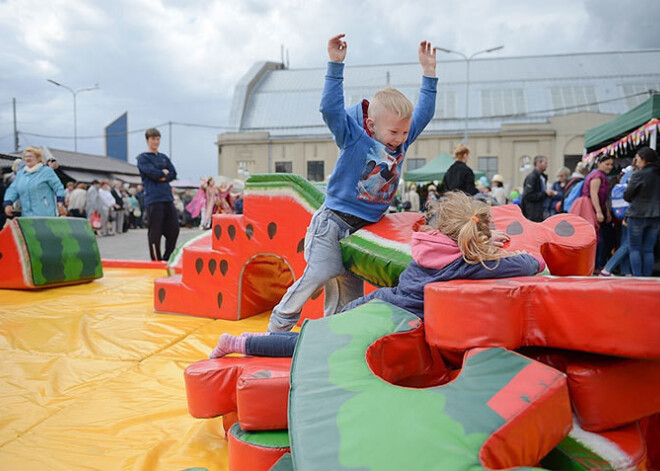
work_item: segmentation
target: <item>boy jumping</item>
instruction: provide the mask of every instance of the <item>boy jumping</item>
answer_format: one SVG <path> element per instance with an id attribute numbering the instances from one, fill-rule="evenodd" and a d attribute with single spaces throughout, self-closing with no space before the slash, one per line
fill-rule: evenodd
<path id="1" fill-rule="evenodd" d="M 366 99 L 348 109 L 344 109 L 343 72 L 347 44 L 343 39 L 345 35 L 340 33 L 328 41 L 329 60 L 320 111 L 340 150 L 338 161 L 328 181 L 325 202 L 314 214 L 306 233 L 304 254 L 307 265 L 302 276 L 290 287 L 278 305 L 273 308 L 268 327 L 269 332 L 289 332 L 297 322 L 304 304 L 320 287 L 325 285 L 324 317 L 340 312 L 344 305 L 363 295 L 363 282 L 343 267 L 339 241 L 367 224 L 377 222 L 387 210 L 396 192 L 406 151 L 434 116 L 437 84 L 435 51 L 427 40 L 420 43 L 418 53 L 423 74 L 418 103 L 416 107 L 398 90 L 388 87 L 376 92 L 370 104 Z"/>

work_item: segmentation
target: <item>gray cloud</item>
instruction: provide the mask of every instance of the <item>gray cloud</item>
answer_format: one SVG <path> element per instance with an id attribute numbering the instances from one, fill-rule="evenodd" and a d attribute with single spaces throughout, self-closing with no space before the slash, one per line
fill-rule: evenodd
<path id="1" fill-rule="evenodd" d="M 438 45 L 469 53 L 504 43 L 505 49 L 497 54 L 508 56 L 658 47 L 658 33 L 653 21 L 659 16 L 660 1 L 640 0 L 632 7 L 614 0 L 559 0 L 543 3 L 514 0 L 463 0 L 402 2 L 398 0 L 307 0 L 225 2 L 218 0 L 203 0 L 184 3 L 172 0 L 118 0 L 114 2 L 25 0 L 9 0 L 0 4 L 0 151 L 12 151 L 11 98 L 18 100 L 18 122 L 22 143 L 73 149 L 72 139 L 41 138 L 26 133 L 71 137 L 73 133 L 72 94 L 45 81 L 50 77 L 78 90 L 99 82 L 102 89 L 78 94 L 78 149 L 101 155 L 104 151 L 103 139 L 97 137 L 111 120 L 128 110 L 129 129 L 138 130 L 168 121 L 226 126 L 234 85 L 257 60 L 281 60 L 280 46 L 285 45 L 292 68 L 324 67 L 327 39 L 338 32 L 346 32 L 349 45 L 347 64 L 416 62 L 418 41 L 427 39 Z M 216 173 L 216 137 L 219 130 L 173 125 L 171 138 L 174 160 L 182 176 L 192 178 Z M 130 155 L 134 156 L 144 149 L 144 137 L 139 131 L 129 137 Z M 169 126 L 163 126 L 162 151 L 170 152 Z M 441 54 L 439 61 L 456 60 L 456 56 Z M 40 12 L 38 23 L 33 22 L 34 12 Z"/>

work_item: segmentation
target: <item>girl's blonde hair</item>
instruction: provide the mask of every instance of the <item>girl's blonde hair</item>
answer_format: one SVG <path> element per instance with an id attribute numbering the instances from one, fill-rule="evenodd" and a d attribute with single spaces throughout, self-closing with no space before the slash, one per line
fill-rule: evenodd
<path id="1" fill-rule="evenodd" d="M 488 260 L 498 260 L 507 256 L 506 252 L 491 244 L 491 218 L 489 206 L 483 202 L 473 199 L 461 191 L 447 192 L 437 201 L 430 201 L 427 206 L 427 225 L 421 229 L 425 231 L 436 230 L 445 235 L 457 243 L 465 261 L 470 264 L 481 263 L 486 269 L 494 269 L 497 265 L 490 267 L 483 263 Z"/>

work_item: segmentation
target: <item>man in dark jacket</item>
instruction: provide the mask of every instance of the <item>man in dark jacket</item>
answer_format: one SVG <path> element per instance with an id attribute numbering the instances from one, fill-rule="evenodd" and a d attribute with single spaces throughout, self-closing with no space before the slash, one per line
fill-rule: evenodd
<path id="1" fill-rule="evenodd" d="M 137 159 L 138 166 L 143 183 L 148 224 L 148 237 L 151 260 L 168 260 L 175 248 L 179 232 L 179 226 L 178 213 L 174 205 L 172 191 L 169 182 L 175 180 L 177 175 L 176 170 L 168 157 L 164 154 L 158 152 L 161 136 L 159 130 L 150 127 L 145 134 L 149 150 L 139 155 Z M 161 236 L 165 236 L 165 251 L 161 257 Z"/>
<path id="2" fill-rule="evenodd" d="M 530 220 L 536 222 L 542 222 L 544 219 L 544 202 L 546 198 L 554 196 L 556 192 L 547 186 L 547 177 L 544 172 L 547 169 L 548 163 L 547 157 L 538 154 L 534 159 L 534 169 L 525 178 L 524 183 L 522 201 L 522 211 L 525 217 Z"/>
<path id="3" fill-rule="evenodd" d="M 446 192 L 459 190 L 471 196 L 476 195 L 478 191 L 475 186 L 475 177 L 473 171 L 466 163 L 469 157 L 470 151 L 469 147 L 460 144 L 455 147 L 454 152 L 455 162 L 449 168 L 443 177 L 442 188 L 443 193 Z"/>

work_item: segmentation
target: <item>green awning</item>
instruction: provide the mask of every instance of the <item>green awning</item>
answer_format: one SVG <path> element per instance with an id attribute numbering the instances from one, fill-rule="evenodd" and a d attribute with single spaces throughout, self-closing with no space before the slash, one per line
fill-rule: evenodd
<path id="1" fill-rule="evenodd" d="M 441 181 L 443 178 L 447 170 L 454 162 L 453 158 L 448 152 L 443 152 L 433 160 L 422 167 L 410 171 L 404 172 L 404 181 Z M 475 179 L 478 179 L 486 174 L 482 171 L 473 169 L 475 175 Z"/>
<path id="2" fill-rule="evenodd" d="M 589 130 L 585 134 L 585 146 L 587 153 L 601 148 L 617 140 L 651 120 L 655 118 L 660 118 L 660 94 L 654 94 L 649 99 L 627 112 L 608 122 Z"/>

